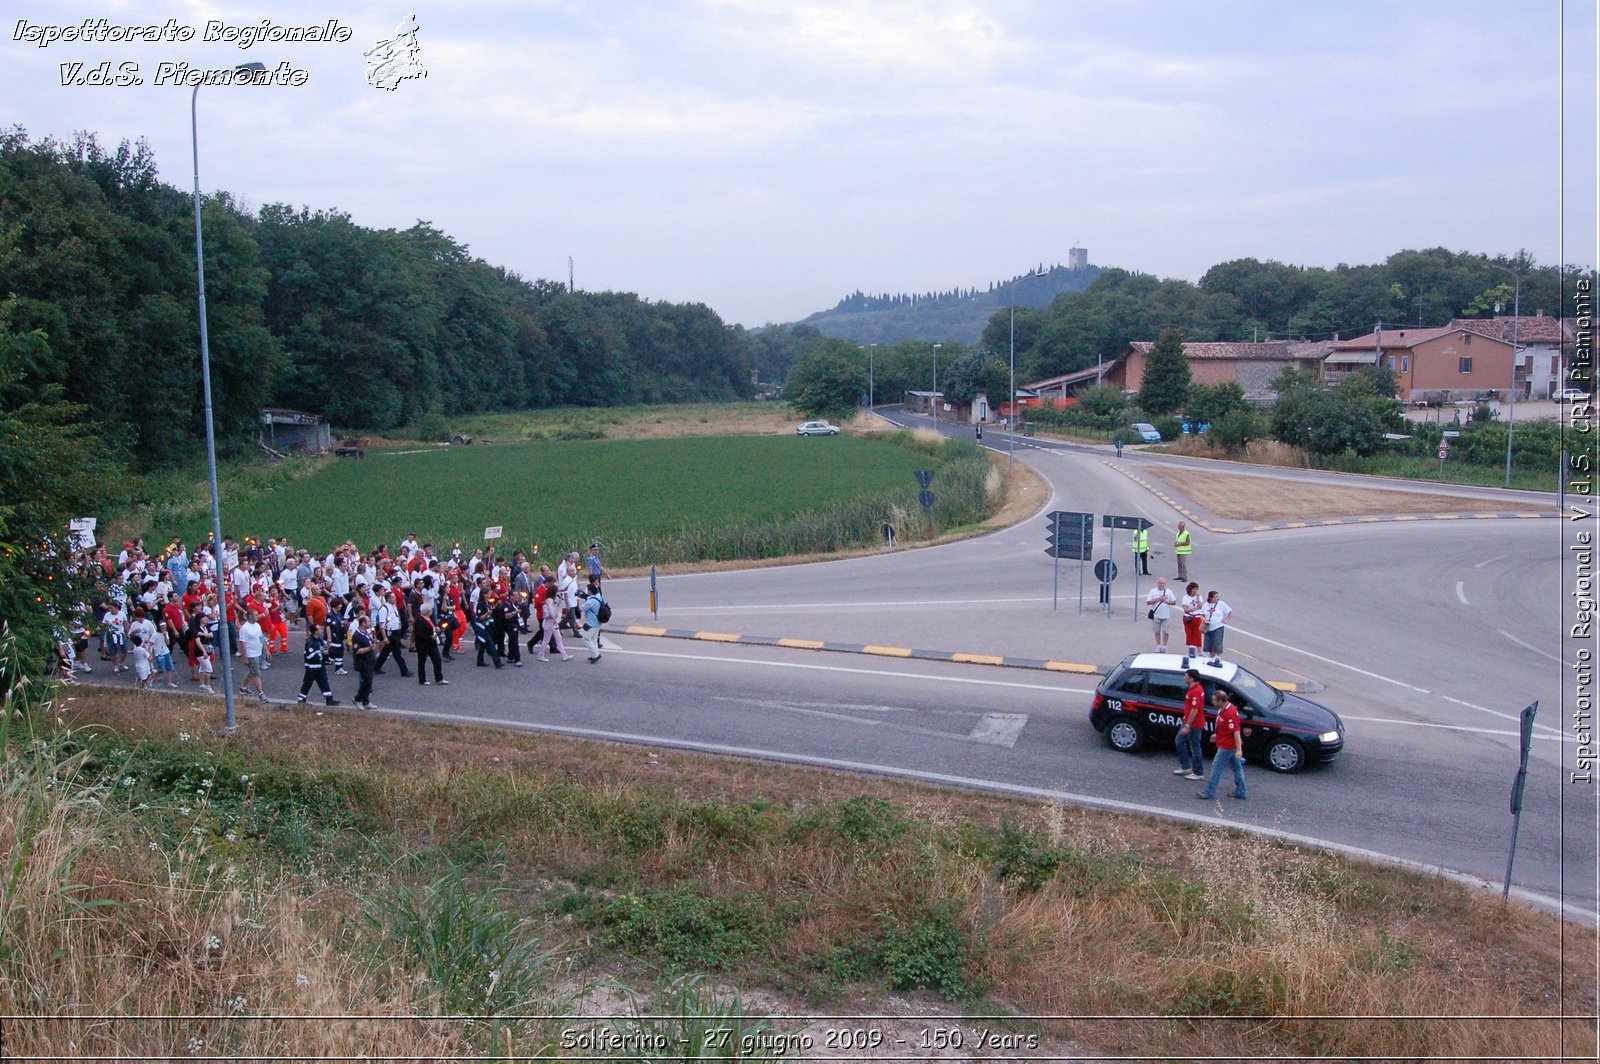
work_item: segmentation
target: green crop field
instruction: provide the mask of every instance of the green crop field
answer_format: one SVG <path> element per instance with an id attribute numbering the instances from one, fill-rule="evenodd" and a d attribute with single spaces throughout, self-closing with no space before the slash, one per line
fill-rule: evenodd
<path id="1" fill-rule="evenodd" d="M 227 504 L 223 529 L 233 536 L 286 537 L 295 545 L 324 549 L 350 538 L 365 550 L 413 532 L 438 546 L 480 546 L 485 526 L 503 525 L 502 549 L 540 547 L 544 557 L 602 538 L 615 565 L 727 557 L 759 557 L 831 549 L 872 538 L 881 522 L 914 506 L 916 469 L 973 466 L 971 454 L 946 463 L 888 439 L 841 437 L 714 437 L 611 441 L 553 441 L 388 453 L 337 461 L 311 475 Z M 982 487 L 973 503 L 969 481 L 983 476 L 970 469 L 964 477 L 951 472 L 949 498 L 940 507 L 954 520 L 967 520 L 983 509 Z M 206 521 L 198 516 L 177 530 L 151 529 L 156 538 L 179 531 L 192 543 L 205 539 Z"/>

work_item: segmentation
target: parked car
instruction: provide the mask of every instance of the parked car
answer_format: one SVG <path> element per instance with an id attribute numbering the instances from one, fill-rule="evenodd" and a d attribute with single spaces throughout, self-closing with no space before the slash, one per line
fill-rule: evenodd
<path id="1" fill-rule="evenodd" d="M 825 421 L 809 421 L 797 426 L 797 435 L 804 436 L 829 435 L 836 435 L 840 432 L 839 428 Z"/>
<path id="2" fill-rule="evenodd" d="M 1133 423 L 1132 428 L 1140 437 L 1143 442 L 1148 443 L 1161 442 L 1162 436 L 1151 423 Z"/>
<path id="3" fill-rule="evenodd" d="M 1211 692 L 1221 686 L 1239 709 L 1245 733 L 1245 756 L 1283 774 L 1332 760 L 1342 751 L 1345 737 L 1342 721 L 1332 710 L 1299 695 L 1278 690 L 1259 677 L 1229 661 L 1213 666 L 1197 658 L 1187 660 L 1201 675 L 1207 698 L 1206 748 L 1212 755 L 1215 712 L 1210 706 Z M 1151 741 L 1170 747 L 1181 724 L 1186 685 L 1184 659 L 1175 654 L 1141 653 L 1126 658 L 1098 685 L 1090 715 L 1091 723 L 1114 749 L 1132 754 Z"/>
<path id="4" fill-rule="evenodd" d="M 1559 402 L 1576 402 L 1588 400 L 1591 394 L 1583 389 L 1574 388 L 1566 388 L 1557 392 L 1554 397 Z"/>

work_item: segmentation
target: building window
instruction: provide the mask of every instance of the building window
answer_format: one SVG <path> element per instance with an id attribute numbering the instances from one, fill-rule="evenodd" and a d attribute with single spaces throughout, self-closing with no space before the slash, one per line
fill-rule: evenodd
<path id="1" fill-rule="evenodd" d="M 1388 355 L 1388 367 L 1392 373 L 1396 367 L 1396 356 L 1392 355 Z"/>
<path id="2" fill-rule="evenodd" d="M 1401 372 L 1409 372 L 1409 356 L 1402 356 L 1401 363 Z"/>
<path id="3" fill-rule="evenodd" d="M 1471 345 L 1473 337 L 1470 332 L 1463 333 L 1463 343 L 1466 345 Z"/>
<path id="4" fill-rule="evenodd" d="M 1459 373 L 1463 375 L 1471 374 L 1472 370 L 1472 356 L 1462 356 L 1459 360 Z"/>

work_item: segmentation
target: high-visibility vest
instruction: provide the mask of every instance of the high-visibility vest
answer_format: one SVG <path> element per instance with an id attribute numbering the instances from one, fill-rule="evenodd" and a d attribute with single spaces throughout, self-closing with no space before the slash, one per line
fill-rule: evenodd
<path id="1" fill-rule="evenodd" d="M 1137 529 L 1133 535 L 1133 552 L 1140 554 L 1148 553 L 1148 533 L 1147 529 Z"/>
<path id="2" fill-rule="evenodd" d="M 1177 533 L 1175 539 L 1175 553 L 1179 555 L 1187 555 L 1192 551 L 1190 533 L 1186 529 Z"/>

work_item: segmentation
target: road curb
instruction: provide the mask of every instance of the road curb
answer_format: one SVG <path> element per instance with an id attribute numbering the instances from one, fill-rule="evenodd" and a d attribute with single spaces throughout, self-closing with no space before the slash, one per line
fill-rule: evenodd
<path id="1" fill-rule="evenodd" d="M 1254 523 L 1238 526 L 1216 524 L 1188 507 L 1161 488 L 1109 459 L 1101 459 L 1103 463 L 1157 497 L 1190 522 L 1210 532 L 1221 534 L 1245 534 L 1280 530 L 1335 526 L 1355 526 L 1382 523 L 1433 521 L 1517 520 L 1561 518 L 1560 511 L 1448 511 L 1430 513 L 1387 515 L 1371 515 Z"/>

